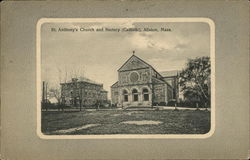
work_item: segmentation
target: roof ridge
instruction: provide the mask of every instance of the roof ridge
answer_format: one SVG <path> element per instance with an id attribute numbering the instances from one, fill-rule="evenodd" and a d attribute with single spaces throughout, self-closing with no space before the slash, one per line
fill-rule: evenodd
<path id="1" fill-rule="evenodd" d="M 160 71 L 159 73 L 165 72 L 178 71 L 182 71 L 180 70 L 176 70 L 178 69 L 174 70 L 172 70 Z"/>
<path id="2" fill-rule="evenodd" d="M 122 63 L 124 64 L 117 70 L 119 71 L 132 57 L 135 57 L 147 65 L 151 67 L 152 67 L 152 66 L 137 56 L 133 54 L 133 55 L 128 58 L 125 62 L 126 63 Z"/>
<path id="3" fill-rule="evenodd" d="M 142 59 L 139 57 L 135 55 L 134 55 L 130 56 L 130 58 L 117 70 L 119 71 L 132 57 L 134 57 L 138 58 L 138 59 L 150 67 L 156 72 L 161 75 L 154 67 L 147 62 Z"/>
<path id="4" fill-rule="evenodd" d="M 104 84 L 95 81 L 89 78 L 82 76 L 78 76 L 80 77 L 75 77 L 77 80 L 77 82 L 85 82 L 93 84 L 102 85 Z M 66 82 L 67 83 L 72 83 L 73 82 L 72 79 Z"/>
<path id="5" fill-rule="evenodd" d="M 181 70 L 167 70 L 169 71 L 164 71 L 158 72 L 164 77 L 170 77 L 175 76 L 179 74 L 180 71 L 181 73 Z"/>

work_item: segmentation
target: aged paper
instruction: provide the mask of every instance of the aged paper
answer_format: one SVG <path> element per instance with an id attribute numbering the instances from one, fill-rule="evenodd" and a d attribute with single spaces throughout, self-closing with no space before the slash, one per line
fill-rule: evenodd
<path id="1" fill-rule="evenodd" d="M 1 159 L 146 159 L 247 159 L 249 146 L 249 37 L 249 19 L 247 3 L 243 1 L 186 1 L 115 1 L 29 2 L 4 1 L 1 5 L 1 120 Z M 194 82 L 184 83 L 189 80 L 184 73 L 191 75 L 185 64 L 197 64 L 201 58 L 202 62 L 200 66 L 208 66 L 197 79 L 189 78 Z M 201 72 L 196 68 L 195 75 Z"/>

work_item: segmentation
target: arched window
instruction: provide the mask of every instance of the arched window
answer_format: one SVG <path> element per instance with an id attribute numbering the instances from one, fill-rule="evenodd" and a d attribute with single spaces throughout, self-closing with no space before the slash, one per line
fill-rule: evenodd
<path id="1" fill-rule="evenodd" d="M 145 101 L 149 101 L 149 92 L 147 88 L 144 88 L 142 92 L 143 96 L 143 100 Z"/>
<path id="2" fill-rule="evenodd" d="M 124 102 L 128 102 L 128 92 L 125 90 L 123 90 L 123 100 Z"/>
<path id="3" fill-rule="evenodd" d="M 138 101 L 138 91 L 135 89 L 133 89 L 132 92 L 133 101 Z"/>

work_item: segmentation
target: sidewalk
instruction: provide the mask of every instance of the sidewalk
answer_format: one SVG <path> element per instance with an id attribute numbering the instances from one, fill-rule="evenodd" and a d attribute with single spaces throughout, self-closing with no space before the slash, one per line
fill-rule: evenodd
<path id="1" fill-rule="evenodd" d="M 164 110 L 173 110 L 176 108 L 172 106 L 156 106 L 163 109 Z M 181 107 L 180 107 L 175 107 L 179 110 L 196 110 L 196 108 Z M 206 110 L 206 108 L 199 108 L 199 110 Z M 210 111 L 210 108 L 207 108 L 208 111 Z M 155 105 L 154 107 L 156 107 Z"/>
<path id="2" fill-rule="evenodd" d="M 139 110 L 146 110 L 144 111 L 149 110 L 158 110 L 156 109 L 161 110 L 175 110 L 177 108 L 179 110 L 197 110 L 196 108 L 182 107 L 176 107 L 176 108 L 173 106 L 155 106 L 151 107 L 132 107 L 124 108 L 124 110 L 130 110 L 128 111 Z M 199 110 L 206 110 L 206 108 L 199 108 Z M 208 111 L 210 111 L 210 108 L 207 108 Z"/>

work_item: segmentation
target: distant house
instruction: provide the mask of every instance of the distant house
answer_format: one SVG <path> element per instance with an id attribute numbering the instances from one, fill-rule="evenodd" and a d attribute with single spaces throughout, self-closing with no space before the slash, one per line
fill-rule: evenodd
<path id="1" fill-rule="evenodd" d="M 58 103 L 58 100 L 54 97 L 49 98 L 51 97 L 49 97 L 48 101 L 51 103 L 55 104 Z"/>
<path id="2" fill-rule="evenodd" d="M 122 107 L 137 106 L 137 107 L 141 106 L 145 106 L 160 105 L 167 104 L 168 102 L 177 98 L 178 87 L 177 80 L 178 72 L 174 72 L 170 74 L 170 72 L 166 72 L 160 73 L 155 70 L 152 66 L 144 61 L 138 57 L 133 55 L 118 69 L 118 81 L 114 83 L 111 87 L 111 97 L 112 103 Z"/>
<path id="3" fill-rule="evenodd" d="M 103 89 L 103 84 L 97 83 L 87 78 L 80 77 L 78 78 L 72 78 L 72 80 L 68 82 L 64 83 L 61 83 L 61 92 L 62 102 L 67 105 L 76 106 L 84 105 L 85 106 L 89 106 L 94 105 L 98 103 L 106 102 L 107 100 L 107 91 Z"/>

